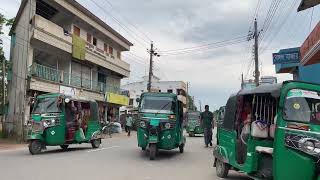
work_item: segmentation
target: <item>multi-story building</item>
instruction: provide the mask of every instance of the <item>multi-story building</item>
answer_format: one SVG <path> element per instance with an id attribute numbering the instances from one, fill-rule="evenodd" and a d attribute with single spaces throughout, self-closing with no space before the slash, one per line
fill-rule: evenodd
<path id="1" fill-rule="evenodd" d="M 128 51 L 133 44 L 80 4 L 73 0 L 22 0 L 22 1 L 10 33 L 11 39 L 11 51 L 10 58 L 12 75 L 9 82 L 9 110 L 6 122 L 6 128 L 9 133 L 14 133 L 19 137 L 23 131 L 23 124 L 29 119 L 30 113 L 30 99 L 36 95 L 44 93 L 64 93 L 68 95 L 81 96 L 98 101 L 100 108 L 107 112 L 114 117 L 118 114 L 118 110 L 121 105 L 127 105 L 129 99 L 122 95 L 120 91 L 120 80 L 125 77 L 128 77 L 130 72 L 130 65 L 121 59 L 121 52 Z"/>
<path id="2" fill-rule="evenodd" d="M 186 111 L 187 97 L 187 86 L 185 82 L 181 81 L 160 81 L 159 77 L 153 76 L 152 79 L 152 84 L 151 91 L 154 92 L 165 92 L 174 93 L 178 95 L 179 100 L 181 100 L 185 106 L 184 111 Z M 130 83 L 128 84 L 122 85 L 121 88 L 122 89 L 129 91 L 130 98 L 129 102 L 129 106 L 126 108 L 129 109 L 134 108 L 138 106 L 138 104 L 136 101 L 137 98 L 140 98 L 140 96 L 143 92 L 147 92 L 148 76 L 144 76 L 142 81 Z"/>

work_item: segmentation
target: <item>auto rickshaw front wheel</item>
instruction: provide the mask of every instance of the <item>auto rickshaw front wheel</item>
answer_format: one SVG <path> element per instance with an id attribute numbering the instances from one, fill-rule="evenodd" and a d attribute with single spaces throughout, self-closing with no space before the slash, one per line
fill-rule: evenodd
<path id="1" fill-rule="evenodd" d="M 157 147 L 156 144 L 150 144 L 149 147 L 149 156 L 150 160 L 154 160 L 156 156 L 157 151 Z"/>
<path id="2" fill-rule="evenodd" d="M 65 145 L 60 145 L 60 146 L 65 152 L 67 150 L 69 145 L 63 144 Z"/>
<path id="3" fill-rule="evenodd" d="M 91 141 L 92 148 L 99 148 L 101 143 L 101 139 L 95 139 Z"/>
<path id="4" fill-rule="evenodd" d="M 227 177 L 230 167 L 230 165 L 221 161 L 222 160 L 217 159 L 216 162 L 216 173 L 218 177 L 223 178 Z"/>
<path id="5" fill-rule="evenodd" d="M 42 149 L 42 142 L 39 140 L 32 140 L 29 144 L 29 152 L 33 155 L 40 154 Z"/>

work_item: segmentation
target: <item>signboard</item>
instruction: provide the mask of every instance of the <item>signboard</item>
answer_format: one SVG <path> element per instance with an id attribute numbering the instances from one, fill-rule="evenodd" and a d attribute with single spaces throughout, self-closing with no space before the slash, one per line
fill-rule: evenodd
<path id="1" fill-rule="evenodd" d="M 109 104 L 110 103 L 126 106 L 129 105 L 129 97 L 113 93 L 107 92 L 105 96 L 106 96 L 106 100 Z"/>
<path id="2" fill-rule="evenodd" d="M 319 99 L 320 99 L 319 93 L 318 92 L 305 90 L 299 89 L 292 89 L 288 92 L 287 99 L 291 98 L 300 97 L 308 98 Z"/>
<path id="3" fill-rule="evenodd" d="M 75 96 L 76 94 L 76 89 L 71 87 L 61 86 L 60 87 L 59 93 L 69 96 Z"/>
<path id="4" fill-rule="evenodd" d="M 300 61 L 300 53 L 298 48 L 296 48 L 296 51 L 281 51 L 277 53 L 273 53 L 273 64 L 280 64 L 295 63 L 299 63 Z"/>

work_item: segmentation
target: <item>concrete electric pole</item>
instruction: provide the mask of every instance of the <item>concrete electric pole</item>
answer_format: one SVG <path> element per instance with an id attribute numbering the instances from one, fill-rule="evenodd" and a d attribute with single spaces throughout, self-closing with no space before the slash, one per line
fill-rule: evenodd
<path id="1" fill-rule="evenodd" d="M 2 62 L 2 132 L 5 133 L 5 112 L 6 96 L 6 89 L 5 82 L 6 72 L 6 68 L 5 59 L 3 59 Z M 4 134 L 5 136 L 7 135 L 5 134 Z"/>
<path id="2" fill-rule="evenodd" d="M 258 42 L 259 34 L 257 24 L 257 19 L 255 19 L 254 24 L 254 41 L 255 39 L 254 48 L 254 52 L 255 68 L 255 72 L 254 74 L 255 78 L 255 82 L 256 86 L 259 86 L 259 80 L 260 76 L 259 67 L 258 50 Z"/>
<path id="3" fill-rule="evenodd" d="M 151 92 L 152 83 L 153 69 L 153 56 L 161 57 L 160 56 L 159 54 L 155 52 L 153 45 L 153 42 L 151 42 L 151 47 L 149 52 L 150 54 L 150 59 L 149 70 L 149 74 L 147 88 L 148 92 Z"/>

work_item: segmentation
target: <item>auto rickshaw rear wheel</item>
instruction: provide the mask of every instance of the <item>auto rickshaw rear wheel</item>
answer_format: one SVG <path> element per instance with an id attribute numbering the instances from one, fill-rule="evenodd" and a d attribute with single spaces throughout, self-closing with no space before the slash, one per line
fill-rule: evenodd
<path id="1" fill-rule="evenodd" d="M 150 160 L 154 160 L 156 156 L 157 150 L 156 144 L 150 144 L 149 147 L 149 156 Z"/>
<path id="2" fill-rule="evenodd" d="M 218 159 L 216 161 L 216 173 L 218 177 L 223 178 L 227 177 L 230 167 L 230 165 L 225 163 Z"/>
<path id="3" fill-rule="evenodd" d="M 67 144 L 63 145 L 60 145 L 60 146 L 65 152 L 67 150 L 69 145 L 65 145 Z"/>
<path id="4" fill-rule="evenodd" d="M 91 141 L 92 148 L 99 148 L 101 143 L 101 139 L 95 139 Z"/>
<path id="5" fill-rule="evenodd" d="M 192 132 L 190 132 L 189 135 L 189 137 L 194 137 L 196 135 Z"/>
<path id="6" fill-rule="evenodd" d="M 179 147 L 179 152 L 182 153 L 184 152 L 184 144 L 181 144 Z"/>
<path id="7" fill-rule="evenodd" d="M 41 152 L 42 148 L 42 144 L 40 140 L 32 140 L 29 144 L 29 152 L 33 155 L 42 153 Z"/>

